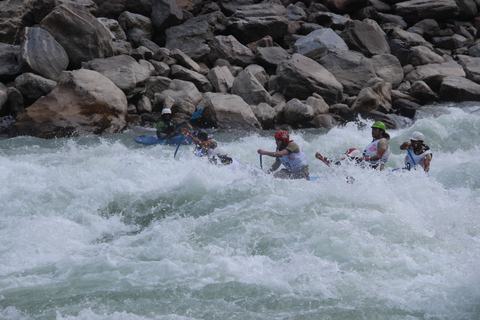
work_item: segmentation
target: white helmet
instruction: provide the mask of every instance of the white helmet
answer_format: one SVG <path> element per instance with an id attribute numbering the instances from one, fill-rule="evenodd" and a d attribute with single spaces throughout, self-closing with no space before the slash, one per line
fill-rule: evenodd
<path id="1" fill-rule="evenodd" d="M 171 109 L 168 108 L 164 108 L 162 111 L 162 115 L 167 114 L 172 114 Z"/>
<path id="2" fill-rule="evenodd" d="M 424 141 L 424 135 L 420 132 L 416 131 L 412 133 L 410 137 L 410 140 L 417 141 Z"/>
<path id="3" fill-rule="evenodd" d="M 225 148 L 221 147 L 218 147 L 213 150 L 212 155 L 225 156 L 227 155 L 227 152 Z"/>

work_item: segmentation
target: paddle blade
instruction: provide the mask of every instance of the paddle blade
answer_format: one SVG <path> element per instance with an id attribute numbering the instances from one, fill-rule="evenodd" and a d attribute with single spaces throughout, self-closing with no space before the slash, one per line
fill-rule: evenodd
<path id="1" fill-rule="evenodd" d="M 177 146 L 174 154 L 174 158 L 175 158 L 181 144 L 184 136 L 183 134 Z"/>
<path id="2" fill-rule="evenodd" d="M 200 116 L 202 112 L 202 108 L 201 108 L 195 112 L 191 117 L 190 120 L 192 120 L 196 119 Z"/>

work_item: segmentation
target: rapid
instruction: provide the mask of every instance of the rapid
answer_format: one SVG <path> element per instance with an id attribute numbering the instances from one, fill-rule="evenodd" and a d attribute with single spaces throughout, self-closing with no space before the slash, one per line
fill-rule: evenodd
<path id="1" fill-rule="evenodd" d="M 307 155 L 311 175 L 319 177 L 316 181 L 296 180 L 278 180 L 264 173 L 274 161 L 272 157 L 262 156 L 262 171 L 256 149 L 275 150 L 274 130 L 247 134 L 216 132 L 211 134 L 243 167 L 236 169 L 213 165 L 193 155 L 192 146 L 182 146 L 174 159 L 175 146 L 143 146 L 133 141 L 140 133 L 133 130 L 117 135 L 46 140 L 30 137 L 0 138 L 0 319 L 113 320 L 272 319 L 480 319 L 480 103 L 472 102 L 458 105 L 446 104 L 422 107 L 413 121 L 398 117 L 400 129 L 389 130 L 391 155 L 384 172 L 361 169 L 352 165 L 328 167 L 313 156 L 318 151 L 327 156 L 341 154 L 353 146 L 361 150 L 371 141 L 370 120 L 362 120 L 364 126 L 353 123 L 326 132 L 312 129 L 291 131 L 291 138 L 301 144 Z M 391 171 L 402 167 L 405 152 L 398 148 L 414 131 L 421 131 L 433 152 L 430 173 Z M 346 176 L 354 177 L 354 183 L 346 183 Z"/>

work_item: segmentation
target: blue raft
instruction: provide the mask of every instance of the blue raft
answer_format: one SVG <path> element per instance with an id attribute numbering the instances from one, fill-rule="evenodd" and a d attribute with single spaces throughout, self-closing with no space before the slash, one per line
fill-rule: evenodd
<path id="1" fill-rule="evenodd" d="M 156 135 L 151 135 L 153 136 L 143 137 L 139 137 L 135 139 L 136 142 L 141 144 L 148 145 L 178 145 L 181 139 L 181 144 L 185 145 L 189 145 L 193 144 L 193 141 L 186 135 L 180 135 L 176 136 L 166 139 L 158 139 Z"/>

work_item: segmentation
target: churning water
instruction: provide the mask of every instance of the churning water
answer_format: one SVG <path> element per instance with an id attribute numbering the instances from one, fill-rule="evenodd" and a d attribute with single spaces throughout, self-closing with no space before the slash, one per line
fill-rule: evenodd
<path id="1" fill-rule="evenodd" d="M 51 140 L 23 137 L 0 140 L 0 320 L 39 319 L 73 320 L 78 319 L 220 319 L 480 319 L 480 146 L 480 104 L 471 103 L 458 106 L 441 105 L 423 108 L 413 123 L 408 123 L 401 129 L 389 131 L 392 155 L 384 172 L 365 170 L 352 166 L 328 167 L 313 157 L 318 150 L 325 155 L 341 154 L 350 147 L 364 148 L 371 140 L 370 121 L 362 128 L 353 123 L 325 132 L 310 130 L 291 132 L 291 137 L 302 145 L 308 157 L 311 175 L 321 177 L 315 181 L 275 179 L 262 173 L 257 149 L 275 150 L 274 131 L 248 134 L 215 133 L 211 134 L 243 167 L 235 170 L 213 165 L 193 155 L 191 146 L 182 146 L 174 159 L 175 146 L 142 146 L 133 141 L 140 134 L 133 131 L 106 137 L 87 137 Z M 402 167 L 405 153 L 398 148 L 414 131 L 422 131 L 434 154 L 429 177 L 419 171 L 403 173 L 392 169 Z M 273 163 L 273 158 L 263 156 L 263 172 Z M 355 177 L 355 183 L 346 183 L 345 176 Z"/>

